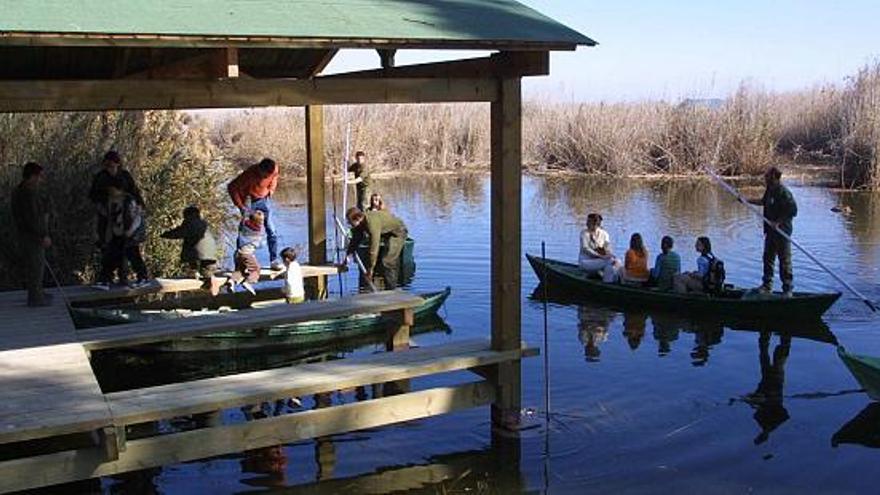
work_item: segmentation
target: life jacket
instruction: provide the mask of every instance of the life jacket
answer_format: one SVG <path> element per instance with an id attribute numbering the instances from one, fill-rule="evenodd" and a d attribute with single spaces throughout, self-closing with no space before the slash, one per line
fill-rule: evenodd
<path id="1" fill-rule="evenodd" d="M 709 261 L 709 267 L 703 278 L 703 284 L 704 292 L 711 294 L 720 294 L 724 289 L 724 285 L 726 276 L 726 272 L 724 262 L 711 254 L 706 255 Z"/>

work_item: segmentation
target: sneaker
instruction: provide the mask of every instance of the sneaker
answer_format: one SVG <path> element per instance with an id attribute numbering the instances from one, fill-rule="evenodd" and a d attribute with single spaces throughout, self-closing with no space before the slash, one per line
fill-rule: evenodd
<path id="1" fill-rule="evenodd" d="M 245 281 L 241 283 L 242 287 L 243 287 L 251 294 L 255 296 L 256 296 L 256 292 L 253 286 L 250 282 Z"/>
<path id="2" fill-rule="evenodd" d="M 771 294 L 772 292 L 771 288 L 766 286 L 767 285 L 763 285 L 759 287 L 755 290 L 760 294 L 765 295 Z"/>
<path id="3" fill-rule="evenodd" d="M 276 259 L 272 261 L 271 260 L 270 266 L 271 270 L 276 271 L 281 271 L 285 269 L 285 267 L 283 263 L 280 259 Z"/>
<path id="4" fill-rule="evenodd" d="M 99 282 L 99 283 L 94 284 L 91 286 L 93 289 L 105 291 L 109 291 L 111 286 L 107 283 L 103 282 Z"/>

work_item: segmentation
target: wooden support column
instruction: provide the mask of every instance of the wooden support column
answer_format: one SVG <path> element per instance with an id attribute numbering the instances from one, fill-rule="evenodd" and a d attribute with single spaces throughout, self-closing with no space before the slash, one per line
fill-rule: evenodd
<path id="1" fill-rule="evenodd" d="M 491 103 L 491 328 L 492 349 L 497 351 L 519 349 L 521 344 L 521 78 L 505 78 L 498 81 L 498 98 Z M 496 381 L 496 398 L 492 406 L 492 416 L 493 426 L 515 431 L 519 425 L 521 402 L 521 367 L 519 359 L 497 365 Z"/>
<path id="2" fill-rule="evenodd" d="M 390 314 L 390 319 L 386 341 L 386 352 L 397 352 L 406 350 L 410 348 L 410 332 L 414 322 L 414 311 L 411 307 L 403 310 L 396 311 Z M 381 396 L 388 396 L 397 395 L 410 392 L 412 388 L 410 379 L 404 379 L 382 384 Z"/>
<path id="3" fill-rule="evenodd" d="M 307 177 L 308 217 L 309 263 L 313 265 L 321 265 L 326 263 L 326 253 L 327 247 L 325 189 L 324 141 L 323 126 L 323 106 L 305 106 L 306 121 Z M 307 290 L 307 296 L 311 299 L 322 299 L 327 297 L 327 276 L 319 276 L 308 279 Z"/>

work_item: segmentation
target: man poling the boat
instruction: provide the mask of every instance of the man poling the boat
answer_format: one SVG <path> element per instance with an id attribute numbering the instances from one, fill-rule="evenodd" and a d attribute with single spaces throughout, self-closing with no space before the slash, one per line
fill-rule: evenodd
<path id="1" fill-rule="evenodd" d="M 772 292 L 772 283 L 775 261 L 779 258 L 779 275 L 782 283 L 783 297 L 791 297 L 793 287 L 792 254 L 790 237 L 793 231 L 793 219 L 797 214 L 797 204 L 791 192 L 781 181 L 782 173 L 777 167 L 771 167 L 763 174 L 766 188 L 762 198 L 746 200 L 751 204 L 763 206 L 763 216 L 767 221 L 764 226 L 763 276 L 762 285 L 758 288 L 761 293 L 768 294 Z"/>
<path id="2" fill-rule="evenodd" d="M 385 210 L 371 211 L 364 212 L 356 207 L 352 207 L 346 213 L 346 219 L 352 228 L 352 236 L 347 251 L 347 257 L 353 256 L 365 238 L 369 236 L 370 240 L 369 259 L 365 260 L 365 276 L 368 280 L 372 280 L 374 270 L 378 262 L 381 243 L 384 239 L 387 244 L 387 250 L 382 259 L 383 276 L 386 290 L 396 288 L 398 281 L 398 271 L 401 253 L 408 234 L 406 226 L 402 220 Z"/>
<path id="3" fill-rule="evenodd" d="M 751 202 L 745 198 L 708 167 L 704 167 L 704 169 L 710 177 L 714 179 L 720 186 L 736 198 L 742 203 L 747 205 L 752 212 L 763 220 L 764 224 L 769 226 L 778 234 L 790 243 L 796 247 L 814 263 L 842 285 L 860 300 L 874 312 L 878 310 L 875 304 L 842 278 L 836 273 L 828 268 L 825 264 L 792 238 L 790 234 L 781 229 L 777 222 L 772 221 L 765 217 L 763 213 L 753 206 Z"/>

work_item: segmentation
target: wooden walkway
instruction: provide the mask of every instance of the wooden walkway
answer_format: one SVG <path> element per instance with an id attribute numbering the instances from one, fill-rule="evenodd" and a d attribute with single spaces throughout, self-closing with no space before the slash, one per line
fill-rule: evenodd
<path id="1" fill-rule="evenodd" d="M 92 434 L 96 445 L 0 462 L 0 492 L 13 491 L 209 457 L 416 419 L 490 403 L 497 397 L 495 384 L 481 379 L 492 366 L 535 354 L 531 349 L 493 351 L 488 341 L 469 341 L 408 350 L 412 312 L 423 300 L 418 296 L 396 291 L 360 295 L 333 301 L 317 301 L 178 320 L 164 320 L 76 330 L 61 295 L 56 292 L 53 306 L 42 308 L 27 308 L 24 292 L 0 293 L 0 445 L 42 439 L 53 439 L 73 433 Z M 89 362 L 89 351 L 154 342 L 221 331 L 241 330 L 366 313 L 391 314 L 386 347 L 391 352 L 329 362 L 274 369 L 107 394 L 102 393 Z M 435 388 L 261 420 L 127 441 L 126 426 L 263 402 L 286 397 L 323 393 L 353 387 L 392 382 L 455 370 L 473 370 L 481 380 L 452 387 Z M 114 301 L 120 294 L 74 286 L 63 291 L 74 302 L 104 297 Z M 157 290 L 189 290 L 185 283 L 169 282 Z"/>

